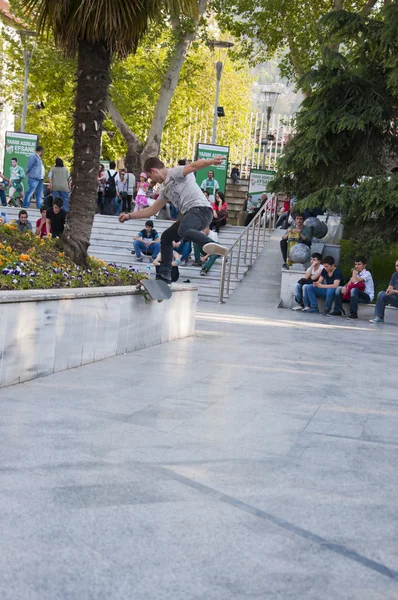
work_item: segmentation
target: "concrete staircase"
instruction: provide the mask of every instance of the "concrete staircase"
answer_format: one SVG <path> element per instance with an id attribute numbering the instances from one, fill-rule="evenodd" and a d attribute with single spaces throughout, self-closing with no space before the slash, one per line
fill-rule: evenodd
<path id="1" fill-rule="evenodd" d="M 226 192 L 225 196 L 228 204 L 228 213 L 229 219 L 228 221 L 230 225 L 237 225 L 238 221 L 238 217 L 239 213 L 243 210 L 245 204 L 248 191 L 249 187 L 249 180 L 241 180 L 236 184 L 233 183 L 232 179 L 228 179 L 226 186 Z"/>
<path id="2" fill-rule="evenodd" d="M 144 257 L 144 262 L 137 262 L 135 254 L 131 254 L 134 236 L 145 227 L 145 220 L 131 220 L 123 224 L 119 223 L 115 216 L 96 215 L 94 220 L 89 249 L 89 254 L 110 263 L 120 266 L 133 266 L 137 271 L 142 272 L 154 277 L 155 269 L 151 264 L 149 257 Z M 216 261 L 207 276 L 200 276 L 200 268 L 191 266 L 194 259 L 192 251 L 192 259 L 186 267 L 180 267 L 180 283 L 188 280 L 199 287 L 199 296 L 201 300 L 214 302 L 218 300 L 218 295 L 222 262 L 221 258 Z M 237 256 L 237 250 L 233 258 L 230 285 L 230 294 L 234 290 L 250 268 L 244 261 L 245 245 L 245 237 L 241 244 L 241 252 L 239 268 L 236 274 Z M 245 228 L 228 225 L 221 229 L 219 240 L 221 244 L 231 247 Z M 171 222 L 157 219 L 154 222 L 159 235 L 170 226 Z M 28 209 L 29 219 L 34 227 L 40 213 L 35 209 Z M 0 208 L 11 218 L 17 218 L 19 209 L 9 208 Z"/>

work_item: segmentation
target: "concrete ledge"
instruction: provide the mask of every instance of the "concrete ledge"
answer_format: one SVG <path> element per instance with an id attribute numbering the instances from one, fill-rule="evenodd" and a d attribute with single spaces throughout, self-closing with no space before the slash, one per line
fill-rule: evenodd
<path id="1" fill-rule="evenodd" d="M 197 287 L 185 285 L 173 285 L 172 298 L 168 301 L 147 303 L 135 287 L 79 288 L 68 290 L 35 290 L 0 292 L 0 387 L 11 385 L 129 352 L 189 336 L 194 334 L 197 299 Z"/>

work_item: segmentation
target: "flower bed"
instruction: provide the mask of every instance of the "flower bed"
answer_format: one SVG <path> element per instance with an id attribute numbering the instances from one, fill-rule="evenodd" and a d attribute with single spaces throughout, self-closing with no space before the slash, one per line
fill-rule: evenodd
<path id="1" fill-rule="evenodd" d="M 94 287 L 135 285 L 146 276 L 129 267 L 128 269 L 108 264 L 93 257 L 88 258 L 86 267 L 82 268 L 74 264 L 63 252 L 61 241 L 50 237 L 41 238 L 30 232 L 21 234 L 15 224 L 0 224 L 0 290 L 16 290 L 37 289 Z"/>

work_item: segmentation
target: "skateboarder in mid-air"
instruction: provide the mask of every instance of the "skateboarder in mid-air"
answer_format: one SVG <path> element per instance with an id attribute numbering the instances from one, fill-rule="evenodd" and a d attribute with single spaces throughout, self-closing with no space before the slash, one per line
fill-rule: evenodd
<path id="1" fill-rule="evenodd" d="M 160 194 L 152 206 L 135 213 L 122 213 L 119 217 L 119 221 L 123 222 L 132 219 L 149 218 L 158 212 L 169 201 L 178 209 L 180 216 L 161 236 L 161 265 L 156 278 L 170 284 L 172 280 L 173 241 L 187 240 L 196 244 L 207 254 L 216 254 L 226 256 L 228 252 L 227 248 L 213 241 L 207 236 L 202 231 L 210 226 L 213 216 L 213 212 L 209 201 L 191 174 L 201 169 L 214 165 L 220 165 L 225 157 L 217 156 L 211 159 L 200 159 L 190 164 L 169 169 L 156 157 L 149 158 L 145 163 L 144 170 L 153 183 L 161 183 Z"/>

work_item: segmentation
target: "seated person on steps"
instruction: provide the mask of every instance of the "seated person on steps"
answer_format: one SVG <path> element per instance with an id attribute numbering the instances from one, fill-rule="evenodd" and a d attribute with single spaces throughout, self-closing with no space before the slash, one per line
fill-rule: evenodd
<path id="1" fill-rule="evenodd" d="M 152 220 L 147 220 L 145 224 L 145 229 L 141 230 L 135 238 L 133 245 L 137 257 L 137 261 L 142 262 L 143 258 L 141 252 L 147 255 L 151 255 L 151 261 L 155 260 L 160 250 L 159 236 L 157 232 L 154 228 L 154 224 Z"/>
<path id="2" fill-rule="evenodd" d="M 312 239 L 312 228 L 304 226 L 304 216 L 301 214 L 296 214 L 295 219 L 295 225 L 289 228 L 286 234 L 282 238 L 280 242 L 280 246 L 283 258 L 283 263 L 282 268 L 287 268 L 287 263 L 288 251 L 292 245 L 296 242 L 305 244 L 309 247 L 311 247 Z"/>
<path id="3" fill-rule="evenodd" d="M 303 296 L 307 301 L 307 286 L 314 282 L 318 280 L 324 268 L 322 263 L 322 259 L 321 254 L 316 252 L 311 255 L 311 265 L 306 271 L 305 276 L 298 281 L 295 287 L 295 295 L 294 295 L 297 306 L 293 307 L 293 310 L 302 310 L 304 307 Z"/>
<path id="4" fill-rule="evenodd" d="M 200 276 L 206 276 L 209 271 L 218 257 L 220 255 L 214 254 L 210 255 L 205 253 L 197 244 L 194 244 L 194 249 L 195 261 L 192 266 L 196 266 L 201 267 Z M 208 228 L 202 231 L 204 234 L 209 236 L 214 242 L 218 242 L 218 234 Z"/>
<path id="5" fill-rule="evenodd" d="M 358 303 L 363 303 L 367 304 L 372 302 L 374 297 L 374 285 L 372 275 L 366 268 L 366 259 L 363 257 L 357 257 L 355 260 L 355 265 L 352 271 L 352 275 L 349 281 L 346 285 L 337 287 L 335 298 L 334 311 L 329 314 L 333 316 L 342 316 L 342 302 L 347 301 L 350 305 L 350 316 L 346 317 L 349 319 L 358 319 Z"/>
<path id="6" fill-rule="evenodd" d="M 336 289 L 344 284 L 343 275 L 340 269 L 335 266 L 334 258 L 331 256 L 327 256 L 322 260 L 324 268 L 318 280 L 307 286 L 307 296 L 304 301 L 305 306 L 304 311 L 310 313 L 319 313 L 319 310 L 317 302 L 317 297 L 325 298 L 324 314 L 329 314 L 335 295 Z"/>
<path id="7" fill-rule="evenodd" d="M 396 260 L 395 265 L 395 272 L 392 276 L 388 287 L 386 291 L 379 292 L 377 299 L 374 318 L 369 321 L 372 323 L 384 323 L 384 316 L 386 304 L 398 308 L 398 260 Z"/>
<path id="8" fill-rule="evenodd" d="M 15 223 L 18 228 L 19 231 L 23 233 L 26 232 L 32 231 L 32 225 L 30 221 L 28 219 L 28 215 L 27 210 L 23 209 L 21 210 L 20 210 L 18 214 L 18 218 Z"/>
<path id="9" fill-rule="evenodd" d="M 191 253 L 191 242 L 187 240 L 181 240 L 177 242 L 173 242 L 173 245 L 174 251 L 180 255 L 181 264 L 182 266 L 186 266 L 190 257 Z"/>

